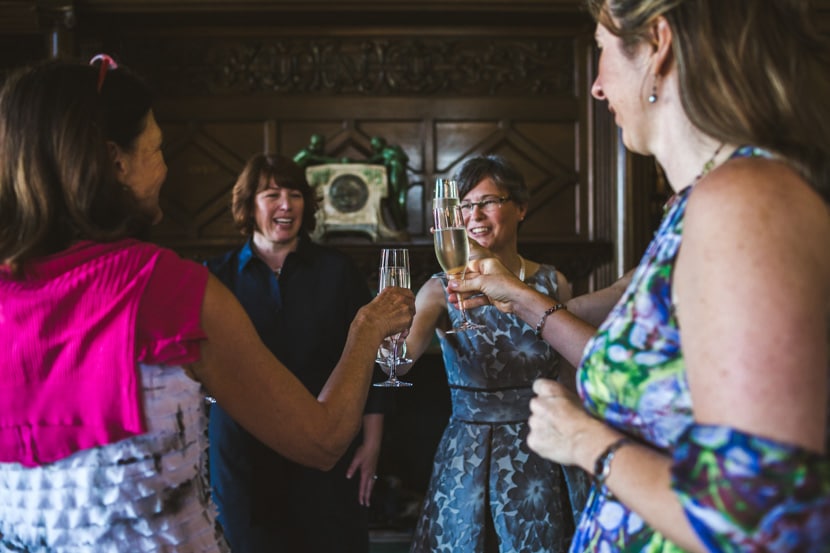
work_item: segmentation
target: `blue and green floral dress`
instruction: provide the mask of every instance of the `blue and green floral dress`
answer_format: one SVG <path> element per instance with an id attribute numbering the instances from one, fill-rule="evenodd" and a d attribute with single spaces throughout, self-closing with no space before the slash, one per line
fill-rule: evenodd
<path id="1" fill-rule="evenodd" d="M 589 484 L 587 475 L 578 468 L 561 466 L 534 454 L 527 445 L 529 402 L 533 395 L 532 384 L 536 378 L 557 378 L 559 356 L 546 342 L 537 338 L 533 328 L 514 315 L 503 313 L 488 305 L 467 311 L 471 321 L 484 325 L 484 329 L 445 335 L 440 341 L 452 399 L 452 414 L 436 451 L 431 479 L 411 548 L 412 553 L 481 553 L 496 549 L 503 553 L 564 553 L 568 550 L 576 523 L 587 496 Z M 550 295 L 556 294 L 556 269 L 543 264 L 526 282 L 541 292 Z M 453 326 L 461 322 L 460 311 L 450 306 L 449 315 Z M 498 536 L 488 541 L 488 534 Z"/>
<path id="2" fill-rule="evenodd" d="M 668 201 L 663 221 L 619 303 L 588 344 L 577 376 L 579 392 L 587 409 L 617 429 L 673 457 L 672 485 L 694 530 L 710 551 L 770 552 L 774 551 L 803 552 L 830 551 L 830 460 L 794 446 L 746 434 L 731 428 L 696 424 L 693 419 L 693 405 L 686 377 L 681 338 L 672 300 L 672 274 L 682 238 L 684 215 L 693 186 L 688 187 Z M 607 552 L 617 551 L 662 552 L 683 551 L 653 530 L 637 515 L 605 490 L 594 487 L 576 532 L 571 552 Z M 769 156 L 766 152 L 746 146 L 735 152 L 732 157 Z"/>

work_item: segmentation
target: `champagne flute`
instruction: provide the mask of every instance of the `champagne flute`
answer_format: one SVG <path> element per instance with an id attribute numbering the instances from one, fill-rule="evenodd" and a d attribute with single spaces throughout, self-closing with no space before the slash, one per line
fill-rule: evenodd
<path id="1" fill-rule="evenodd" d="M 442 205 L 437 198 L 433 208 L 434 224 L 433 234 L 435 251 L 437 259 L 444 271 L 448 280 L 464 278 L 469 257 L 469 243 L 461 209 L 459 204 L 449 205 Z M 447 331 L 448 334 L 463 331 L 486 328 L 484 326 L 470 321 L 463 305 L 463 301 L 459 294 L 458 299 L 458 307 L 461 313 L 462 321 L 459 325 Z"/>
<path id="2" fill-rule="evenodd" d="M 379 268 L 379 291 L 388 286 L 394 286 L 406 288 L 410 287 L 409 253 L 407 249 L 382 249 L 381 254 L 381 260 Z M 384 364 L 388 364 L 389 370 L 389 375 L 387 380 L 372 385 L 378 387 L 410 387 L 412 383 L 399 380 L 396 374 L 397 368 L 402 361 L 400 350 L 400 333 L 385 338 L 378 351 L 377 357 L 385 360 Z"/>
<path id="3" fill-rule="evenodd" d="M 456 180 L 449 179 L 439 179 L 436 180 L 434 192 L 433 207 L 434 209 L 447 207 L 451 207 L 460 203 Z"/>

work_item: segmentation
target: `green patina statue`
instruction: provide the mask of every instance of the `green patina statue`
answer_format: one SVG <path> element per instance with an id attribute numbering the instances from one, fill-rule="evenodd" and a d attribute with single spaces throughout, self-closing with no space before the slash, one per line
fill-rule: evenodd
<path id="1" fill-rule="evenodd" d="M 407 228 L 407 214 L 406 209 L 408 184 L 407 167 L 408 157 L 402 148 L 397 145 L 388 145 L 382 137 L 373 137 L 371 141 L 373 155 L 369 158 L 369 162 L 382 164 L 387 167 L 389 210 L 396 227 L 402 229 Z"/>
<path id="2" fill-rule="evenodd" d="M 293 158 L 294 162 L 303 168 L 305 168 L 311 165 L 331 163 L 340 163 L 339 159 L 331 157 L 325 156 L 325 138 L 319 134 L 313 134 L 310 139 L 309 145 L 305 148 L 301 149 Z"/>

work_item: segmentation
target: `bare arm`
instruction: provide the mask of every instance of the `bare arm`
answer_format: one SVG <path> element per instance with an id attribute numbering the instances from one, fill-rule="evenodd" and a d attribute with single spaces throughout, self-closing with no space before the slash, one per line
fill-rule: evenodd
<path id="1" fill-rule="evenodd" d="M 451 290 L 468 293 L 480 291 L 486 295 L 488 300 L 501 311 L 513 313 L 535 328 L 545 311 L 558 301 L 527 285 L 510 272 L 495 258 L 485 258 L 472 261 L 470 265 L 471 271 L 464 281 L 450 281 Z M 547 317 L 543 329 L 542 336 L 571 366 L 578 366 L 585 346 L 597 329 L 566 310 L 560 310 Z"/>
<path id="2" fill-rule="evenodd" d="M 447 304 L 442 283 L 438 278 L 429 278 L 419 290 L 416 297 L 416 313 L 406 339 L 407 347 L 407 356 L 413 360 L 412 364 L 404 368 L 398 368 L 398 374 L 405 374 L 423 354 L 429 345 L 436 330 L 447 325 Z"/>
<path id="3" fill-rule="evenodd" d="M 569 311 L 592 326 L 597 327 L 602 323 L 619 300 L 631 281 L 634 270 L 633 268 L 611 285 L 595 292 L 578 296 L 566 301 Z"/>
<path id="4" fill-rule="evenodd" d="M 825 436 L 825 418 L 817 414 L 827 412 L 827 330 L 830 299 L 830 218 L 826 204 L 787 166 L 773 161 L 740 160 L 722 167 L 721 178 L 702 183 L 689 202 L 683 247 L 677 263 L 675 293 L 696 418 L 700 423 L 728 425 L 749 433 L 797 445 L 813 451 L 823 452 Z"/>
<path id="5" fill-rule="evenodd" d="M 230 291 L 212 275 L 209 279 L 202 310 L 202 326 L 207 336 L 201 347 L 201 361 L 191 366 L 193 373 L 231 416 L 261 441 L 281 454 L 297 462 L 327 470 L 340 458 L 358 430 L 370 383 L 375 354 L 382 338 L 388 334 L 404 330 L 409 326 L 414 308 L 411 291 L 395 288 L 385 290 L 371 302 L 359 310 L 351 325 L 343 355 L 316 400 L 307 390 L 261 342 L 247 314 Z"/>
<path id="6" fill-rule="evenodd" d="M 576 392 L 576 384 L 575 380 L 576 374 L 576 364 L 570 362 L 562 356 L 559 365 L 559 373 L 558 382 L 562 383 L 567 388 L 572 391 Z M 557 298 L 561 302 L 567 305 L 572 298 L 572 291 L 571 286 L 564 274 L 557 270 Z"/>

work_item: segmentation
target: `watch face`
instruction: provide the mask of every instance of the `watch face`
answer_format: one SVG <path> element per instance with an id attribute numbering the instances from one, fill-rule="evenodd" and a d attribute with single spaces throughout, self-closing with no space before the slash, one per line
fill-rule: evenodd
<path id="1" fill-rule="evenodd" d="M 352 213 L 361 210 L 367 203 L 369 196 L 369 191 L 365 182 L 358 175 L 350 174 L 344 174 L 335 178 L 329 189 L 329 197 L 332 206 L 339 211 L 345 213 Z"/>

